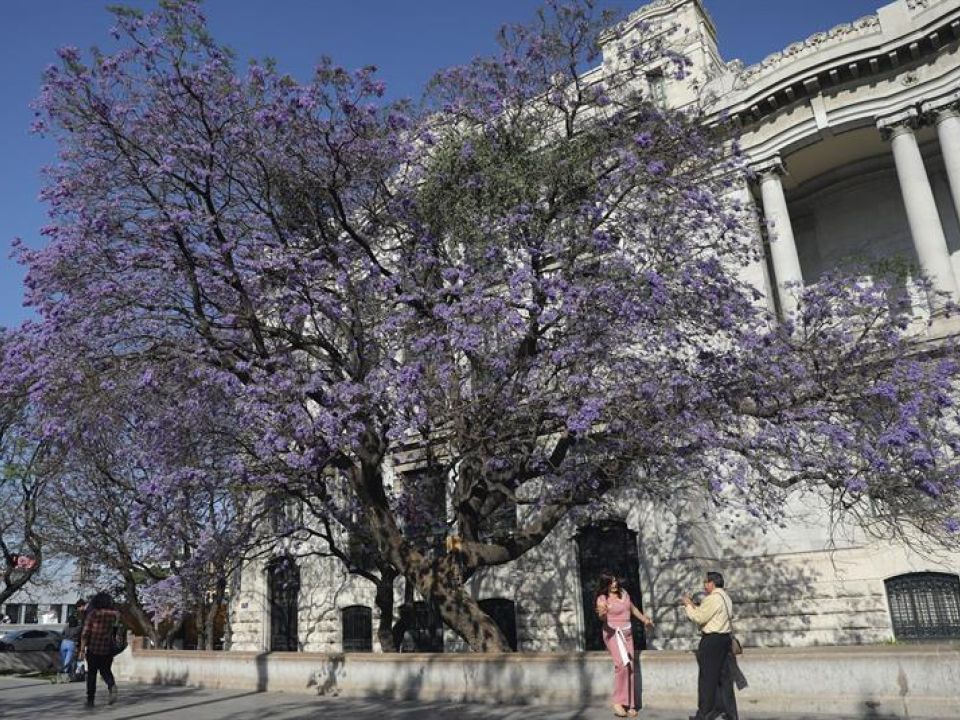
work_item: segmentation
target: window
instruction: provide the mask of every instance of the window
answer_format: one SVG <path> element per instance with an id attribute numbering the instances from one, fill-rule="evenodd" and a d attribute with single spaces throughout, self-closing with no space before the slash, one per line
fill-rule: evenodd
<path id="1" fill-rule="evenodd" d="M 516 611 L 515 603 L 508 599 L 492 598 L 478 601 L 480 608 L 491 617 L 505 637 L 510 648 L 515 651 L 518 649 L 517 634 Z"/>
<path id="2" fill-rule="evenodd" d="M 497 538 L 507 536 L 514 532 L 517 526 L 516 503 L 510 499 L 504 499 L 492 513 L 480 521 L 479 535 L 481 539 Z"/>
<path id="3" fill-rule="evenodd" d="M 38 611 L 39 607 L 38 604 L 26 604 L 24 607 L 24 615 L 23 622 L 26 624 L 34 624 L 38 622 Z"/>
<path id="4" fill-rule="evenodd" d="M 349 559 L 350 570 L 369 570 L 374 569 L 377 549 L 365 523 L 361 522 L 359 514 L 354 514 L 351 519 L 352 529 L 347 530 L 347 555 Z"/>
<path id="5" fill-rule="evenodd" d="M 400 607 L 400 616 L 401 622 L 396 625 L 395 630 L 399 629 L 403 632 L 394 638 L 397 645 L 405 651 L 428 652 L 443 652 L 444 648 L 443 633 L 443 624 L 438 610 L 429 603 L 421 601 L 415 601 L 412 606 L 404 605 Z M 404 646 L 404 641 L 412 640 L 412 646 Z"/>
<path id="6" fill-rule="evenodd" d="M 442 468 L 434 466 L 428 466 L 420 469 L 402 472 L 397 476 L 402 498 L 402 508 L 399 513 L 401 523 L 408 538 L 412 540 L 422 549 L 442 553 L 447 532 L 446 475 Z"/>
<path id="7" fill-rule="evenodd" d="M 664 107 L 666 103 L 666 98 L 665 77 L 662 69 L 658 69 L 646 73 L 649 97 L 650 101 L 659 107 Z"/>
<path id="8" fill-rule="evenodd" d="M 292 557 L 286 556 L 273 559 L 267 566 L 269 599 L 271 623 L 270 651 L 299 651 L 298 625 L 300 578 L 298 566 Z"/>
<path id="9" fill-rule="evenodd" d="M 342 652 L 372 652 L 372 612 L 370 608 L 365 606 L 352 606 L 342 609 Z"/>
<path id="10" fill-rule="evenodd" d="M 84 559 L 79 559 L 75 567 L 75 571 L 72 578 L 74 583 L 82 587 L 88 587 L 94 584 L 94 574 L 93 569 L 89 561 Z"/>
<path id="11" fill-rule="evenodd" d="M 22 605 L 17 603 L 8 603 L 6 606 L 5 613 L 12 624 L 19 624 L 21 621 L 21 611 Z"/>
<path id="12" fill-rule="evenodd" d="M 270 528 L 275 535 L 287 535 L 301 529 L 303 525 L 303 505 L 299 498 L 281 493 L 273 493 L 267 497 L 265 503 L 270 519 Z"/>
<path id="13" fill-rule="evenodd" d="M 894 635 L 899 640 L 943 640 L 960 638 L 960 577 L 946 573 L 924 572 L 903 575 L 887 579 L 885 583 Z"/>

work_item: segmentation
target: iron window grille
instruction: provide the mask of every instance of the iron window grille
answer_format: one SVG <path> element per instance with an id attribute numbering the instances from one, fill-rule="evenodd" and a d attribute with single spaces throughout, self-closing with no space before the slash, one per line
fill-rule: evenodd
<path id="1" fill-rule="evenodd" d="M 960 639 L 960 577 L 945 573 L 923 572 L 903 575 L 887 579 L 885 583 L 894 635 L 897 640 L 949 640 Z"/>
<path id="2" fill-rule="evenodd" d="M 372 652 L 372 612 L 370 608 L 365 606 L 351 606 L 342 609 L 342 644 L 343 652 Z"/>

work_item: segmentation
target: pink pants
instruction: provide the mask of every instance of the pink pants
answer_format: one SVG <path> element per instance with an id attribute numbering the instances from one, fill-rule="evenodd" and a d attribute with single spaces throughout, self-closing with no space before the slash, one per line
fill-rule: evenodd
<path id="1" fill-rule="evenodd" d="M 629 665 L 623 665 L 615 630 L 604 626 L 603 633 L 603 640 L 613 659 L 614 665 L 614 687 L 612 697 L 612 703 L 621 705 L 628 709 L 634 706 L 634 670 L 633 665 L 635 658 L 632 634 L 628 631 L 624 632 L 625 644 L 630 661 Z"/>

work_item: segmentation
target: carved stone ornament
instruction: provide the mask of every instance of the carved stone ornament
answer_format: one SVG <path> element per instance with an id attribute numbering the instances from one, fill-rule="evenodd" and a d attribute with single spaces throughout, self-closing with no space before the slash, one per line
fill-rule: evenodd
<path id="1" fill-rule="evenodd" d="M 781 51 L 768 56 L 761 62 L 747 67 L 741 74 L 739 79 L 743 83 L 750 83 L 758 77 L 779 67 L 802 57 L 823 51 L 828 45 L 845 41 L 857 37 L 881 32 L 879 16 L 869 15 L 848 23 L 839 25 L 827 31 L 816 33 L 805 40 L 793 43 Z"/>
<path id="2" fill-rule="evenodd" d="M 919 77 L 916 73 L 912 72 L 908 72 L 903 75 L 900 80 L 901 84 L 907 87 L 913 86 L 919 82 Z"/>
<path id="3" fill-rule="evenodd" d="M 885 140 L 889 140 L 895 135 L 906 132 L 913 132 L 919 125 L 921 119 L 917 108 L 909 108 L 881 117 L 877 119 L 877 127 L 881 134 L 881 137 Z"/>

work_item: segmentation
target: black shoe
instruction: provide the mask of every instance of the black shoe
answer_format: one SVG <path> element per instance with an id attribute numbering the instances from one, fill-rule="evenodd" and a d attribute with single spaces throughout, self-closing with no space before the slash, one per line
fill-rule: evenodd
<path id="1" fill-rule="evenodd" d="M 85 703 L 85 707 L 89 709 L 94 708 L 95 704 L 93 698 L 87 698 Z"/>

